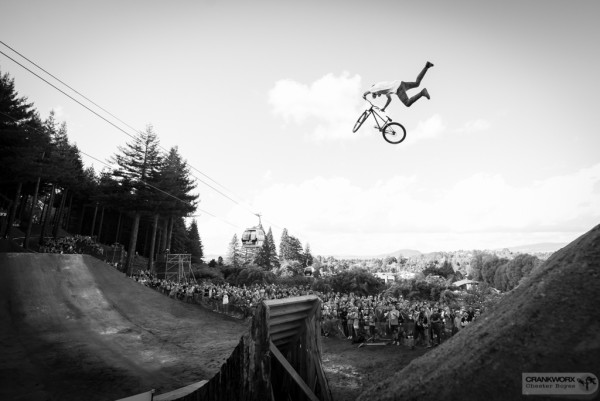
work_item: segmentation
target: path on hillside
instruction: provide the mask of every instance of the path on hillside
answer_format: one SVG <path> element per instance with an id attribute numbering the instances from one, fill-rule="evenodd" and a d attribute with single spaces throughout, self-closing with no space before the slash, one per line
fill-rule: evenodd
<path id="1" fill-rule="evenodd" d="M 131 280 L 107 265 L 89 256 L 77 255 L 0 253 L 0 382 L 0 399 L 81 400 L 83 394 L 87 400 L 109 400 L 127 396 L 154 388 L 160 393 L 212 377 L 234 349 L 246 328 L 244 322 L 206 310 L 199 306 L 171 299 Z"/>

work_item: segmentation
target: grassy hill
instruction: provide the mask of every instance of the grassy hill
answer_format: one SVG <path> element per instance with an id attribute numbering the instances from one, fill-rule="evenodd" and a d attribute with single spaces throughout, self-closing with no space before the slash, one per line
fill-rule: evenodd
<path id="1" fill-rule="evenodd" d="M 497 307 L 437 348 L 415 360 L 391 378 L 376 384 L 360 396 L 358 400 L 459 400 L 463 401 L 533 399 L 522 395 L 522 372 L 589 372 L 600 375 L 600 236 L 599 225 L 553 255 L 533 272 L 525 282 L 504 297 Z M 535 400 L 545 399 L 536 395 Z"/>

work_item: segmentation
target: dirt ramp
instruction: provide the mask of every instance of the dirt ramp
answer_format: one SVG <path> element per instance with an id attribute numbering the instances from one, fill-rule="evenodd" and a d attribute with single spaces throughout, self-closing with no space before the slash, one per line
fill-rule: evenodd
<path id="1" fill-rule="evenodd" d="M 0 351 L 3 356 L 0 360 L 0 399 L 112 400 L 154 388 L 160 394 L 213 376 L 231 353 L 246 328 L 244 323 L 168 297 L 135 282 L 109 266 L 89 256 L 0 253 Z"/>
<path id="2" fill-rule="evenodd" d="M 522 373 L 535 372 L 588 372 L 600 377 L 600 247 L 600 225 L 557 252 L 534 272 L 524 283 L 507 295 L 495 309 L 439 347 L 411 363 L 391 378 L 375 385 L 361 395 L 358 400 L 513 400 L 517 399 L 540 400 L 544 397 L 522 396 Z"/>

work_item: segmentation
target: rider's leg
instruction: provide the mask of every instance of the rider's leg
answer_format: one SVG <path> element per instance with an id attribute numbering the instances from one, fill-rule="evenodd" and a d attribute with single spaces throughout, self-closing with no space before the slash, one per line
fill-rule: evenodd
<path id="1" fill-rule="evenodd" d="M 425 66 L 419 74 L 415 82 L 406 82 L 402 81 L 398 89 L 397 94 L 401 101 L 408 107 L 417 100 L 421 97 L 424 96 L 429 99 L 429 95 L 426 89 L 423 90 L 416 95 L 409 99 L 406 93 L 407 90 L 418 87 L 420 84 L 428 69 L 434 65 L 428 61 Z"/>
<path id="2" fill-rule="evenodd" d="M 416 101 L 422 97 L 427 97 L 425 98 L 430 99 L 427 89 L 423 88 L 420 92 L 413 96 L 414 97 L 409 98 L 405 91 L 401 90 L 397 91 L 398 96 L 402 102 L 404 104 L 408 107 L 409 107 Z"/>
<path id="3" fill-rule="evenodd" d="M 401 82 L 400 89 L 408 90 L 409 89 L 415 88 L 419 86 L 427 71 L 427 70 L 433 66 L 429 61 L 425 66 L 419 74 L 415 82 Z"/>

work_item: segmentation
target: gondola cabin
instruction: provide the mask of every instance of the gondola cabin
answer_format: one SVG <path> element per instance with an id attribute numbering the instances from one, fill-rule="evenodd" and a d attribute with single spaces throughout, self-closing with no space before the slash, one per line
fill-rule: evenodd
<path id="1" fill-rule="evenodd" d="M 261 226 L 253 227 L 246 230 L 244 232 L 242 235 L 242 243 L 245 248 L 257 248 L 261 247 L 266 239 L 265 233 Z"/>

